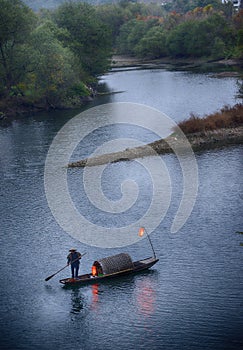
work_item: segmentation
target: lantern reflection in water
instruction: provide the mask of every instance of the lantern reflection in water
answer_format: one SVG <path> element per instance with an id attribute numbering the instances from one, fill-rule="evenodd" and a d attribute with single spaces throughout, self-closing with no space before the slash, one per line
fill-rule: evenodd
<path id="1" fill-rule="evenodd" d="M 92 308 L 96 308 L 97 306 L 99 295 L 98 296 L 99 292 L 98 289 L 99 285 L 97 284 L 92 284 Z"/>
<path id="2" fill-rule="evenodd" d="M 139 281 L 136 287 L 136 295 L 138 310 L 141 313 L 146 316 L 148 316 L 154 313 L 156 302 L 156 293 L 155 289 L 152 284 L 150 278 L 149 278 Z"/>

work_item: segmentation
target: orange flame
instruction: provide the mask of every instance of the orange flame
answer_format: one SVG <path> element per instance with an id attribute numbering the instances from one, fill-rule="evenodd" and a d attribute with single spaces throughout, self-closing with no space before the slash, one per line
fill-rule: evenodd
<path id="1" fill-rule="evenodd" d="M 97 271 L 96 266 L 93 265 L 92 268 L 92 275 L 95 276 L 97 275 Z"/>
<path id="2" fill-rule="evenodd" d="M 144 235 L 145 229 L 146 228 L 142 227 L 139 229 L 139 235 L 138 233 L 139 237 L 142 237 Z"/>

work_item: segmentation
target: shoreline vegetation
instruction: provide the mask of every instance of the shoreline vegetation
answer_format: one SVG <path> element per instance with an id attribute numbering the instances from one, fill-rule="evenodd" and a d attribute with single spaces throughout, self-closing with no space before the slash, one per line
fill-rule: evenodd
<path id="1" fill-rule="evenodd" d="M 82 108 L 86 103 L 100 95 L 118 93 L 97 91 L 99 77 L 112 69 L 124 69 L 155 68 L 188 70 L 198 68 L 203 70 L 215 65 L 222 64 L 221 69 L 213 69 L 216 77 L 240 77 L 239 94 L 243 93 L 242 76 L 239 72 L 243 65 L 243 53 L 242 8 L 235 13 L 232 2 L 223 3 L 218 0 L 197 1 L 176 0 L 165 4 L 141 3 L 122 1 L 117 3 L 93 5 L 86 3 L 73 1 L 65 2 L 52 10 L 40 9 L 35 12 L 23 0 L 0 0 L 0 29 L 1 35 L 0 42 L 0 126 L 7 126 L 13 119 L 41 111 L 72 109 Z M 231 107 L 224 107 L 219 113 L 203 118 L 193 116 L 178 126 L 183 130 L 193 149 L 212 148 L 229 144 L 242 143 L 242 104 Z M 162 154 L 171 152 L 169 145 L 181 143 L 185 147 L 174 129 L 172 134 L 165 140 L 160 140 L 146 147 Z M 103 156 L 103 162 L 127 160 L 148 154 L 145 146 L 134 150 L 126 150 L 120 155 Z M 83 160 L 81 164 L 91 163 Z"/>
<path id="2" fill-rule="evenodd" d="M 202 64 L 226 60 L 229 67 L 231 60 L 243 60 L 243 51 L 242 10 L 235 12 L 231 2 L 223 3 L 219 0 L 173 0 L 162 4 L 127 1 L 120 1 L 113 3 L 101 3 L 94 5 L 85 2 L 56 0 L 56 7 L 51 10 L 34 5 L 34 1 L 20 0 L 0 0 L 0 79 L 0 119 L 41 111 L 48 111 L 62 109 L 81 108 L 88 101 L 98 95 L 97 86 L 99 77 L 109 71 L 110 67 L 121 66 L 121 61 L 112 60 L 112 54 L 131 56 L 130 65 L 139 61 L 147 68 L 151 66 L 180 69 L 188 69 L 198 67 Z M 235 72 L 228 72 L 226 76 L 238 74 Z M 227 70 L 236 70 L 233 66 Z"/>
<path id="3" fill-rule="evenodd" d="M 227 65 L 227 72 L 221 72 L 219 76 L 238 76 L 236 66 L 242 65 L 243 51 L 242 10 L 235 12 L 231 2 L 223 3 L 219 0 L 208 0 L 204 1 L 194 0 L 176 0 L 164 3 L 142 3 L 130 1 L 119 1 L 115 3 L 102 3 L 95 5 L 78 1 L 55 1 L 59 6 L 52 9 L 38 8 L 32 0 L 0 0 L 0 52 L 0 121 L 40 111 L 82 108 L 86 103 L 102 93 L 97 91 L 99 77 L 113 68 L 137 64 L 145 68 L 192 69 L 209 64 L 220 61 Z M 114 54 L 131 56 L 123 60 L 112 57 Z"/>
<path id="4" fill-rule="evenodd" d="M 193 115 L 178 124 L 178 126 L 185 135 L 191 146 L 193 151 L 197 151 L 213 149 L 227 146 L 243 144 L 243 104 L 238 104 L 232 107 L 224 106 L 220 111 L 204 117 L 200 117 Z M 212 64 L 221 65 L 223 69 L 214 74 L 219 77 L 225 77 L 240 76 L 240 72 L 233 70 L 229 70 L 226 68 L 234 66 L 238 67 L 242 66 L 242 60 L 231 59 L 210 61 L 205 59 L 173 59 L 166 57 L 154 60 L 144 59 L 122 55 L 115 55 L 112 57 L 111 68 L 120 69 L 132 67 L 150 68 L 154 67 L 167 66 L 180 67 L 180 69 L 190 69 L 204 65 Z M 173 146 L 181 148 L 185 146 L 178 136 L 175 130 L 168 138 L 159 140 L 146 145 L 117 152 L 101 155 L 96 157 L 83 159 L 75 162 L 69 163 L 68 167 L 76 167 L 95 166 L 122 161 L 129 161 L 135 159 L 154 155 L 156 151 L 159 155 L 173 153 Z M 37 113 L 42 110 L 37 107 L 22 106 L 17 103 L 18 109 L 18 113 L 10 107 L 9 113 L 0 113 L 0 126 L 8 125 L 9 121 L 17 117 L 31 113 Z M 91 96 L 87 96 L 83 102 L 88 102 L 100 95 L 99 91 L 93 91 Z"/>
<path id="5" fill-rule="evenodd" d="M 146 69 L 164 67 L 175 69 L 179 67 L 181 69 L 192 69 L 198 67 L 213 65 L 221 65 L 223 69 L 219 72 L 215 72 L 215 76 L 220 77 L 241 77 L 239 70 L 233 70 L 228 67 L 243 67 L 243 60 L 239 59 L 210 60 L 206 58 L 190 59 L 192 58 L 177 58 L 165 57 L 158 59 L 148 59 L 135 57 L 124 55 L 113 55 L 111 61 L 110 69 L 124 69 L 133 67 L 146 68 Z M 37 113 L 48 110 L 42 105 L 25 103 L 21 96 L 11 96 L 13 97 L 0 100 L 0 126 L 3 125 L 12 119 L 33 113 Z M 79 103 L 72 106 L 65 105 L 65 103 L 61 106 L 54 108 L 56 110 L 72 109 L 84 106 L 87 103 L 93 100 L 98 96 L 106 94 L 107 95 L 119 92 L 100 92 L 90 87 L 87 95 L 79 98 Z"/>
<path id="6" fill-rule="evenodd" d="M 243 104 L 238 104 L 233 107 L 225 107 L 220 110 L 222 111 L 201 118 L 194 116 L 186 120 L 181 122 L 178 126 L 180 130 L 185 132 L 184 136 L 176 130 L 169 136 L 165 139 L 161 139 L 146 145 L 128 149 L 121 151 L 84 159 L 67 164 L 69 168 L 91 166 L 95 166 L 123 161 L 129 161 L 138 158 L 142 158 L 148 156 L 160 155 L 172 153 L 174 148 L 178 149 L 181 151 L 187 151 L 187 146 L 185 140 L 185 136 L 189 142 L 193 151 L 195 152 L 205 150 L 220 148 L 231 145 L 236 145 L 243 144 Z"/>

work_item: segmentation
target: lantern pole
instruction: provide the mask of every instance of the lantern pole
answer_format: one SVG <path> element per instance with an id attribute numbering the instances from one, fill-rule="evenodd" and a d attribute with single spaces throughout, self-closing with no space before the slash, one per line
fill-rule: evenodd
<path id="1" fill-rule="evenodd" d="M 152 249 L 154 257 L 156 260 L 156 255 L 153 247 L 152 242 L 148 234 L 146 229 L 143 227 L 141 228 L 140 229 L 140 230 L 143 229 L 146 233 L 148 239 Z"/>

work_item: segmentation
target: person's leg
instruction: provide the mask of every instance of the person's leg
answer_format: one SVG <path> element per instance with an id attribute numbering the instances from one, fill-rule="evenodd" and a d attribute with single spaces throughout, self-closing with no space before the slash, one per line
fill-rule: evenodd
<path id="1" fill-rule="evenodd" d="M 75 277 L 78 277 L 79 265 L 76 266 L 76 272 L 75 270 L 76 274 L 75 272 Z"/>
<path id="2" fill-rule="evenodd" d="M 71 267 L 72 278 L 74 278 L 74 266 L 72 264 Z"/>

